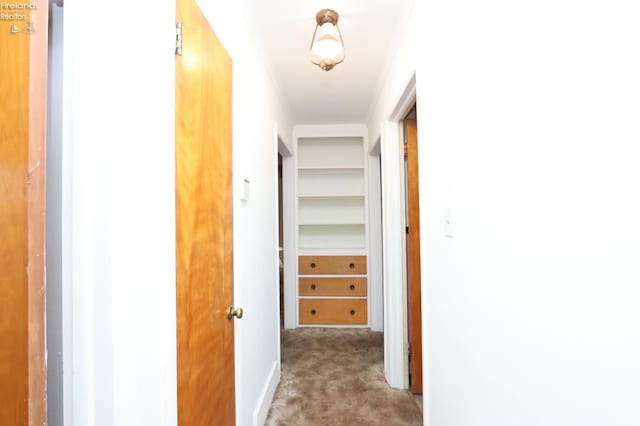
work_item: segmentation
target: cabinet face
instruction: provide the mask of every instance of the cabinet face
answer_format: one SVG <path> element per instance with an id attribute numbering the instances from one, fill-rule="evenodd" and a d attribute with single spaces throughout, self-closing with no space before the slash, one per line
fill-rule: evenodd
<path id="1" fill-rule="evenodd" d="M 367 279 L 364 277 L 334 277 L 330 278 L 318 277 L 299 277 L 299 289 L 298 294 L 301 296 L 333 296 L 356 297 L 367 297 Z"/>
<path id="2" fill-rule="evenodd" d="M 367 325 L 367 299 L 299 299 L 300 324 L 305 325 Z"/>
<path id="3" fill-rule="evenodd" d="M 324 274 L 347 275 L 355 274 L 356 275 L 366 275 L 367 269 L 366 256 L 299 256 L 299 274 Z"/>

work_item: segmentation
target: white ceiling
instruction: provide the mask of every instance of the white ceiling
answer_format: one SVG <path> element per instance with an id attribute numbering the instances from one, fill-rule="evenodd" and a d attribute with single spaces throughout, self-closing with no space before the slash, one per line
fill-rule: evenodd
<path id="1" fill-rule="evenodd" d="M 378 82 L 386 70 L 400 31 L 412 10 L 415 0 L 242 0 L 248 23 L 252 26 L 258 47 L 262 48 L 269 66 L 292 115 L 292 124 L 317 124 L 362 123 L 366 120 L 371 104 L 375 101 Z M 338 25 L 342 33 L 346 50 L 345 61 L 327 73 L 310 62 L 308 52 L 315 25 L 315 16 L 318 11 L 325 8 L 335 9 L 340 15 Z"/>

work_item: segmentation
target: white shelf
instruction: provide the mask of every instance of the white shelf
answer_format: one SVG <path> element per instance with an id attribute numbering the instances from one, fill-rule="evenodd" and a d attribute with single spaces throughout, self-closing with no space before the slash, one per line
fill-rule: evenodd
<path id="1" fill-rule="evenodd" d="M 297 189 L 298 195 L 298 233 L 300 250 L 357 250 L 366 248 L 366 237 L 364 140 L 360 137 L 333 137 L 329 138 L 298 138 L 298 163 Z"/>
<path id="2" fill-rule="evenodd" d="M 355 171 L 361 171 L 365 169 L 362 167 L 299 167 L 298 170 L 302 172 L 312 172 L 316 171 L 325 172 L 332 172 Z"/>
<path id="3" fill-rule="evenodd" d="M 298 209 L 298 223 L 302 225 L 325 224 L 365 224 L 365 203 L 364 196 L 356 197 L 305 197 L 299 198 Z"/>
<path id="4" fill-rule="evenodd" d="M 298 166 L 300 169 L 309 168 L 364 168 L 363 143 L 363 138 L 359 137 L 336 137 L 334 138 L 298 138 Z"/>
<path id="5" fill-rule="evenodd" d="M 302 225 L 299 225 L 299 249 L 364 249 L 366 244 L 365 231 L 365 224 L 359 224 Z"/>
<path id="6" fill-rule="evenodd" d="M 329 196 L 343 196 L 364 195 L 365 186 L 364 181 L 364 169 L 331 169 L 331 171 L 320 169 L 299 171 L 298 182 L 298 192 L 299 196 L 312 196 L 316 195 Z"/>
<path id="7" fill-rule="evenodd" d="M 325 295 L 321 296 L 300 296 L 297 298 L 302 299 L 307 299 L 311 300 L 318 299 L 327 299 L 348 300 L 366 300 L 368 296 L 346 296 Z M 307 277 L 307 275 L 304 276 Z"/>
<path id="8" fill-rule="evenodd" d="M 334 220 L 329 218 L 327 219 L 313 220 L 299 221 L 300 226 L 325 225 L 365 225 L 365 222 L 362 220 L 358 221 L 338 220 Z"/>
<path id="9" fill-rule="evenodd" d="M 300 200 L 309 199 L 342 200 L 357 200 L 364 199 L 364 194 L 352 194 L 338 195 L 320 194 L 315 195 L 301 195 L 297 198 Z"/>
<path id="10" fill-rule="evenodd" d="M 336 221 L 328 219 L 327 220 L 307 221 L 300 221 L 299 224 L 301 226 L 310 226 L 339 225 L 365 225 L 365 221 L 355 221 L 351 222 L 344 220 L 340 221 Z"/>

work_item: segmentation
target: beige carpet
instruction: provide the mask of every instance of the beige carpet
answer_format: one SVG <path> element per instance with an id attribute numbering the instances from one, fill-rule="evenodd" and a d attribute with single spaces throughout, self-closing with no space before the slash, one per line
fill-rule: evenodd
<path id="1" fill-rule="evenodd" d="M 422 425 L 422 415 L 415 400 L 408 391 L 390 389 L 385 380 L 383 372 L 383 334 L 362 329 L 301 328 L 294 330 L 282 330 L 282 376 L 265 424 L 270 426 L 281 425 L 293 426 L 308 425 Z"/>

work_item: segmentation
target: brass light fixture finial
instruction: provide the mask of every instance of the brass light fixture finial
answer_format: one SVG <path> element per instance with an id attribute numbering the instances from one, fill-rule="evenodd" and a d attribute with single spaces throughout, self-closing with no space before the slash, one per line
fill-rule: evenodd
<path id="1" fill-rule="evenodd" d="M 310 49 L 310 60 L 324 70 L 329 71 L 344 60 L 345 52 L 342 36 L 338 26 L 338 21 L 339 15 L 335 10 L 329 9 L 323 9 L 316 14 L 316 27 L 312 39 Z"/>

